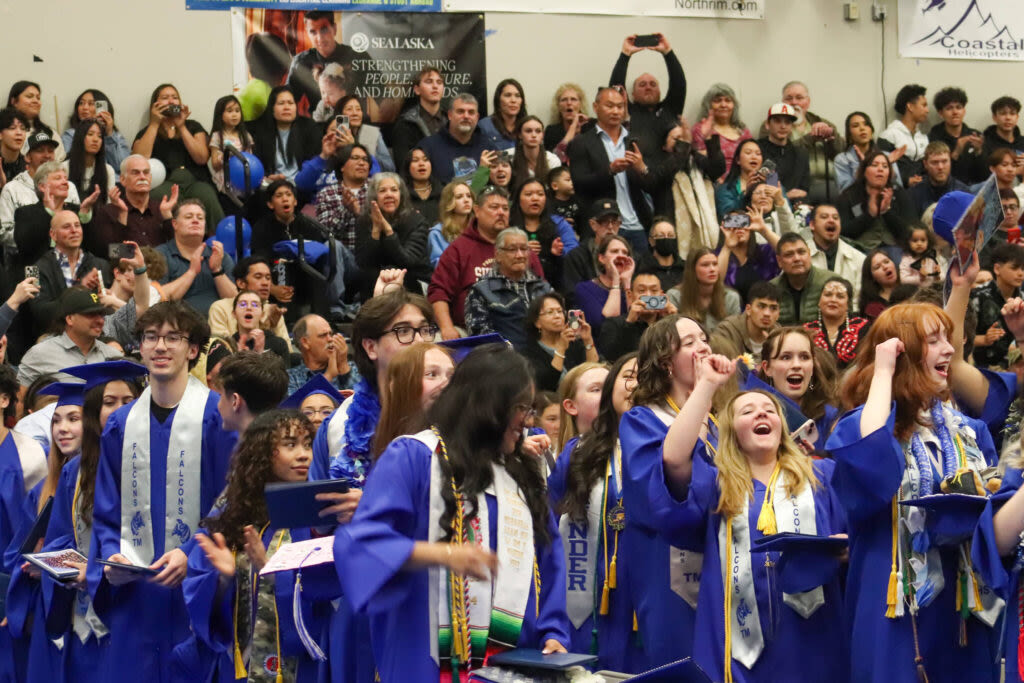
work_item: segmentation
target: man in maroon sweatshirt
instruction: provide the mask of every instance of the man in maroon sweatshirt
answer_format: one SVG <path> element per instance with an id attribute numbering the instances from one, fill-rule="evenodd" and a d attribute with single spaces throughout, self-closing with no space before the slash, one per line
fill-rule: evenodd
<path id="1" fill-rule="evenodd" d="M 442 254 L 429 284 L 427 296 L 433 308 L 443 339 L 450 340 L 460 336 L 455 326 L 464 326 L 464 304 L 469 290 L 476 281 L 490 271 L 494 258 L 494 244 L 497 234 L 509 226 L 509 196 L 505 190 L 496 186 L 488 186 L 479 193 L 474 202 L 474 218 L 469 222 L 461 236 L 454 240 Z M 530 268 L 540 278 L 545 277 L 537 254 L 530 252 Z"/>

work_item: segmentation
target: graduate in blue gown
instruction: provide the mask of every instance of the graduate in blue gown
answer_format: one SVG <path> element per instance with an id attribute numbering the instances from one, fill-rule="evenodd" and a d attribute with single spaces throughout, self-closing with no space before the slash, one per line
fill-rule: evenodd
<path id="1" fill-rule="evenodd" d="M 789 437 L 780 401 L 767 391 L 748 391 L 735 395 L 722 410 L 718 446 L 713 465 L 696 456 L 699 431 L 717 389 L 729 380 L 735 364 L 721 355 L 700 358 L 697 385 L 681 408 L 678 429 L 664 453 L 664 488 L 677 502 L 662 532 L 673 544 L 704 553 L 695 628 L 694 659 L 718 681 L 846 681 L 846 639 L 838 577 L 838 561 L 828 581 L 817 580 L 790 595 L 783 593 L 775 567 L 781 562 L 777 554 L 758 552 L 758 540 L 784 532 L 824 537 L 843 532 L 842 514 L 830 486 L 832 462 L 810 459 Z M 727 567 L 730 581 L 722 575 Z"/>
<path id="2" fill-rule="evenodd" d="M 82 413 L 83 434 L 81 456 L 69 461 L 63 468 L 54 498 L 54 503 L 43 551 L 74 549 L 89 558 L 90 550 L 93 494 L 103 426 L 115 410 L 131 402 L 141 393 L 141 387 L 133 378 L 146 374 L 145 368 L 127 361 L 112 361 L 68 368 L 64 372 L 85 380 Z M 59 582 L 44 574 L 41 580 L 47 635 L 54 639 L 64 637 L 59 667 L 62 681 L 104 681 L 106 655 L 110 644 L 106 627 L 94 612 L 85 584 L 85 565 L 79 579 L 72 582 Z"/>
<path id="3" fill-rule="evenodd" d="M 2 553 L 13 543 L 22 520 L 27 498 L 31 490 L 45 478 L 47 470 L 46 454 L 33 438 L 10 431 L 0 420 L 0 593 L 6 594 L 6 588 L 14 563 L 20 563 L 20 557 L 12 556 L 9 562 L 5 561 Z M 19 386 L 14 370 L 9 366 L 0 364 L 0 410 L 5 419 L 14 417 L 17 411 Z M 16 655 L 24 662 L 23 652 L 16 652 L 11 640 L 8 627 L 2 623 L 5 617 L 4 610 L 0 607 L 0 681 L 14 679 L 15 661 Z"/>
<path id="4" fill-rule="evenodd" d="M 768 383 L 777 394 L 796 404 L 800 411 L 814 422 L 813 439 L 809 440 L 815 451 L 824 451 L 824 445 L 839 415 L 835 402 L 837 372 L 833 358 L 829 353 L 815 346 L 811 334 L 803 327 L 787 327 L 774 330 L 764 342 L 760 378 Z"/>
<path id="5" fill-rule="evenodd" d="M 373 297 L 362 306 L 353 323 L 352 344 L 356 366 L 362 378 L 355 388 L 354 394 L 343 402 L 335 412 L 320 425 L 314 440 L 309 480 L 344 479 L 351 490 L 345 494 L 320 494 L 322 500 L 331 503 L 324 515 L 343 515 L 346 521 L 351 518 L 373 461 L 373 446 L 376 429 L 381 417 L 380 387 L 384 385 L 389 363 L 394 356 L 414 342 L 432 340 L 436 333 L 432 311 L 426 299 L 402 289 Z M 375 670 L 369 645 L 369 626 L 365 617 L 355 616 L 344 596 L 335 601 L 335 612 L 322 639 L 331 644 L 323 678 L 334 683 L 373 683 Z"/>
<path id="6" fill-rule="evenodd" d="M 620 550 L 618 540 L 629 514 L 623 505 L 621 453 L 617 438 L 619 420 L 629 407 L 629 394 L 635 381 L 636 353 L 621 356 L 609 371 L 597 367 L 582 375 L 577 396 L 589 394 L 594 382 L 604 375 L 597 415 L 587 414 L 590 402 L 576 401 L 576 422 L 583 435 L 567 444 L 548 479 L 548 495 L 559 522 L 567 569 L 567 608 L 572 626 L 570 651 L 599 655 L 597 668 L 621 672 L 638 673 L 647 668 L 634 626 L 634 611 L 629 589 L 629 574 L 641 558 L 624 555 Z"/>
<path id="7" fill-rule="evenodd" d="M 90 562 L 87 579 L 95 610 L 111 633 L 108 681 L 129 670 L 133 677 L 152 683 L 173 679 L 172 649 L 189 636 L 188 620 L 180 586 L 186 571 L 188 554 L 195 542 L 192 534 L 223 489 L 236 434 L 223 430 L 217 406 L 219 397 L 188 374 L 209 337 L 207 321 L 181 302 L 162 302 L 151 307 L 138 321 L 142 361 L 149 371 L 149 386 L 137 400 L 113 413 L 103 432 L 95 489 L 92 550 L 96 556 L 113 562 L 148 566 L 159 573 L 151 578 Z"/>
<path id="8" fill-rule="evenodd" d="M 301 619 L 297 624 L 293 604 L 295 580 L 291 573 L 260 575 L 260 570 L 282 546 L 311 538 L 309 529 L 277 529 L 270 524 L 263 491 L 268 482 L 305 482 L 312 457 L 313 427 L 307 419 L 295 411 L 275 410 L 258 415 L 246 430 L 235 455 L 222 505 L 203 521 L 204 528 L 190 554 L 188 576 L 182 585 L 195 642 L 178 648 L 197 654 L 191 663 L 194 681 L 277 680 L 287 683 L 317 680 L 319 664 L 307 649 L 299 632 L 318 634 L 327 610 L 306 600 L 301 601 Z M 323 657 L 318 645 L 311 648 L 318 658 Z"/>
<path id="9" fill-rule="evenodd" d="M 659 533 L 676 503 L 664 490 L 663 445 L 672 426 L 677 422 L 676 414 L 694 387 L 694 359 L 711 353 L 705 330 L 694 320 L 678 316 L 667 316 L 648 328 L 641 339 L 638 355 L 637 384 L 632 396 L 633 406 L 622 418 L 619 430 L 623 459 L 623 481 L 626 528 L 620 535 L 620 551 L 624 556 L 645 558 L 630 574 L 629 587 L 635 607 L 643 650 L 650 666 L 658 666 L 692 655 L 693 631 L 702 562 L 699 553 L 671 546 Z M 698 456 L 711 460 L 717 443 L 717 428 L 711 416 L 702 428 Z"/>
<path id="10" fill-rule="evenodd" d="M 38 515 L 48 500 L 57 493 L 63 467 L 80 453 L 83 435 L 82 408 L 84 384 L 56 383 L 43 389 L 40 393 L 59 396 L 51 423 L 51 449 L 47 458 L 48 472 L 46 479 L 35 487 L 26 501 L 17 537 L 7 550 L 7 562 L 13 566 L 7 600 L 7 616 L 14 649 L 26 658 L 19 663 L 16 680 L 30 682 L 47 682 L 59 679 L 61 653 L 47 632 L 47 623 L 43 597 L 41 570 L 18 557 L 18 551 Z"/>
<path id="11" fill-rule="evenodd" d="M 844 383 L 843 400 L 852 410 L 841 418 L 826 445 L 837 463 L 833 483 L 847 517 L 850 537 L 850 560 L 846 600 L 851 632 L 851 681 L 917 681 L 922 670 L 931 681 L 998 681 L 998 629 L 993 627 L 1002 612 L 1002 604 L 975 563 L 995 554 L 990 503 L 961 515 L 961 526 L 951 533 L 940 513 L 899 502 L 952 491 L 985 494 L 987 468 L 995 464 L 996 455 L 986 422 L 965 416 L 951 405 L 949 379 L 957 354 L 950 342 L 955 324 L 945 312 L 930 304 L 903 304 L 886 309 L 873 325 L 856 365 Z"/>
<path id="12" fill-rule="evenodd" d="M 355 610 L 370 614 L 374 654 L 382 682 L 466 680 L 468 666 L 479 667 L 487 652 L 517 646 L 564 652 L 569 643 L 564 556 L 556 525 L 550 511 L 535 458 L 522 452 L 523 426 L 532 403 L 532 380 L 527 362 L 503 345 L 488 345 L 469 353 L 427 415 L 434 429 L 393 441 L 374 466 L 353 521 L 336 530 L 334 556 L 342 589 Z M 501 563 L 497 582 L 492 578 Z"/>

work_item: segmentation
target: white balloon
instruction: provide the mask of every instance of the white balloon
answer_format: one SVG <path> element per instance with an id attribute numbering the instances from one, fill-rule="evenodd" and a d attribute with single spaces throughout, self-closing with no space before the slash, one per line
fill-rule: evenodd
<path id="1" fill-rule="evenodd" d="M 167 175 L 165 166 L 159 159 L 153 158 L 149 159 L 151 174 L 151 187 L 156 187 L 163 183 L 166 179 Z"/>

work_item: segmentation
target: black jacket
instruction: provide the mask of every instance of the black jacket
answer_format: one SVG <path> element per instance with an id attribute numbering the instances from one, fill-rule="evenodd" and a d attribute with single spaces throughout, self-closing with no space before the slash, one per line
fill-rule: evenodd
<path id="1" fill-rule="evenodd" d="M 34 264 L 51 248 L 49 233 L 52 217 L 40 201 L 33 204 L 19 207 L 15 210 L 14 219 L 15 223 L 14 236 L 18 254 L 13 264 L 16 270 L 12 275 L 16 283 L 22 279 L 23 267 Z M 77 213 L 80 207 L 76 204 L 69 203 L 64 205 L 64 209 Z M 83 240 L 87 230 L 83 229 Z"/>
<path id="2" fill-rule="evenodd" d="M 578 220 L 577 230 L 581 229 L 580 224 L 588 219 L 592 205 L 599 199 L 616 199 L 615 180 L 609 169 L 611 161 L 599 136 L 600 127 L 596 127 L 591 130 L 576 136 L 568 147 L 569 166 L 575 192 L 581 208 L 581 215 Z M 653 179 L 649 173 L 643 176 L 630 168 L 627 172 L 630 199 L 640 223 L 648 229 L 652 218 L 652 210 L 648 203 L 649 197 L 645 194 L 652 189 Z"/>
<path id="3" fill-rule="evenodd" d="M 39 280 L 40 292 L 36 297 L 28 302 L 29 310 L 33 319 L 33 331 L 38 335 L 44 333 L 59 315 L 58 299 L 67 286 L 55 254 L 52 248 L 34 263 L 39 269 Z M 100 272 L 104 284 L 111 284 L 111 273 L 109 264 L 106 260 L 83 251 L 75 276 L 75 284 L 96 267 Z"/>
<path id="4" fill-rule="evenodd" d="M 407 289 L 419 293 L 423 291 L 417 280 L 429 281 L 431 273 L 429 258 L 428 238 L 429 228 L 421 215 L 413 210 L 389 221 L 393 230 L 392 236 L 382 236 L 377 240 L 372 239 L 372 221 L 366 213 L 357 219 L 355 230 L 355 259 L 363 274 L 363 292 L 366 300 L 372 293 L 372 289 L 381 269 L 392 268 L 404 268 L 408 271 L 404 280 Z"/>
<path id="5" fill-rule="evenodd" d="M 289 133 L 286 150 L 296 161 L 296 166 L 300 168 L 303 162 L 319 154 L 321 150 L 321 126 L 309 118 L 300 116 L 293 122 Z M 272 118 L 268 116 L 253 123 L 249 129 L 253 137 L 253 153 L 261 160 L 266 176 L 278 172 L 276 164 L 278 142 L 280 138 L 277 127 Z"/>
<path id="6" fill-rule="evenodd" d="M 806 150 L 791 143 L 780 147 L 767 138 L 761 138 L 757 142 L 765 159 L 770 159 L 775 163 L 780 182 L 785 190 L 798 189 L 808 192 L 810 180 L 809 157 Z"/>

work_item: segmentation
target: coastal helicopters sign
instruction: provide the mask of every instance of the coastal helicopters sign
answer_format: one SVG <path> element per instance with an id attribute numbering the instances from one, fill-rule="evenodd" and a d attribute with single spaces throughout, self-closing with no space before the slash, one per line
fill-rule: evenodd
<path id="1" fill-rule="evenodd" d="M 901 57 L 1019 61 L 1024 60 L 1024 3 L 1001 0 L 899 0 L 899 53 Z"/>

